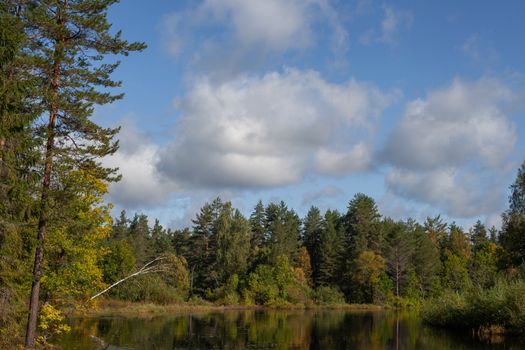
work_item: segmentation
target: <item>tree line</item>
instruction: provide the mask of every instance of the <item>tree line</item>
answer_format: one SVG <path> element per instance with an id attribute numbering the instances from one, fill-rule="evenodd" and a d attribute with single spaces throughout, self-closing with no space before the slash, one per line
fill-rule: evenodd
<path id="1" fill-rule="evenodd" d="M 259 202 L 248 217 L 219 198 L 204 205 L 196 215 L 191 228 L 173 230 L 163 228 L 157 219 L 151 229 L 146 215 L 136 214 L 129 219 L 124 211 L 115 221 L 110 235 L 104 243 L 111 250 L 102 260 L 104 282 L 109 284 L 132 272 L 135 267 L 143 264 L 157 256 L 168 253 L 184 259 L 178 268 L 183 270 L 184 278 L 173 284 L 159 276 L 147 276 L 144 281 L 121 286 L 111 292 L 113 297 L 134 301 L 171 302 L 192 299 L 202 299 L 222 304 L 260 304 L 265 305 L 295 303 L 368 303 L 402 305 L 416 304 L 424 299 L 440 295 L 445 290 L 462 291 L 472 286 L 491 287 L 499 277 L 521 277 L 523 255 L 516 240 L 524 231 L 514 231 L 513 218 L 520 218 L 513 207 L 505 213 L 503 230 L 499 232 L 492 226 L 489 230 L 479 220 L 467 231 L 457 224 L 445 222 L 440 216 L 427 218 L 425 222 L 419 223 L 412 219 L 397 221 L 381 215 L 373 198 L 359 193 L 350 200 L 345 213 L 329 210 L 323 213 L 316 207 L 311 207 L 303 219 L 283 202 L 264 204 Z M 524 177 L 522 167 L 519 178 Z"/>

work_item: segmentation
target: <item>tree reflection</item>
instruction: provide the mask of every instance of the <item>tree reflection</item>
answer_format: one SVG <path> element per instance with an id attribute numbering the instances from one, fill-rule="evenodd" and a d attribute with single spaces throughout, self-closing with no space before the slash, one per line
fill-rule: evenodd
<path id="1" fill-rule="evenodd" d="M 417 314 L 413 312 L 350 312 L 339 310 L 301 310 L 295 311 L 263 310 L 244 310 L 215 313 L 199 313 L 147 319 L 104 318 L 96 319 L 82 319 L 72 321 L 73 332 L 63 337 L 59 343 L 66 349 L 219 349 L 296 349 L 300 350 L 313 349 L 440 349 L 475 349 L 494 348 L 517 349 L 521 348 L 518 340 L 499 340 L 495 342 L 470 338 L 464 334 L 457 334 L 423 327 Z"/>

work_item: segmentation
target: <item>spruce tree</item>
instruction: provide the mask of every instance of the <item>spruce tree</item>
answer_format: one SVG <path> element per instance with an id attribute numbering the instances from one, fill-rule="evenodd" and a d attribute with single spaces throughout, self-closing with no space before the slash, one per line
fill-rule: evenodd
<path id="1" fill-rule="evenodd" d="M 339 276 L 341 260 L 344 246 L 343 242 L 343 234 L 339 224 L 340 220 L 340 214 L 336 211 L 327 210 L 325 214 L 319 239 L 318 256 L 318 266 L 316 270 L 315 280 L 317 285 L 331 285 L 339 282 Z"/>
<path id="2" fill-rule="evenodd" d="M 482 224 L 480 220 L 478 220 L 472 228 L 471 231 L 471 237 L 472 247 L 473 253 L 475 253 L 488 243 L 489 240 L 487 236 L 487 231 L 485 225 Z"/>
<path id="3" fill-rule="evenodd" d="M 320 261 L 320 245 L 319 247 L 323 222 L 320 211 L 317 207 L 312 206 L 309 210 L 303 221 L 302 240 L 309 254 L 311 262 L 310 261 L 315 285 L 319 284 L 317 280 L 319 275 Z"/>

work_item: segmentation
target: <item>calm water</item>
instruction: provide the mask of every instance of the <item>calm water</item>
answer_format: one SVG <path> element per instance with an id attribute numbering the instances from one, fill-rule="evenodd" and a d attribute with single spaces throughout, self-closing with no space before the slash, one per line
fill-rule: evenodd
<path id="1" fill-rule="evenodd" d="M 215 313 L 206 313 L 178 315 L 148 319 L 102 318 L 96 319 L 79 319 L 71 321 L 72 332 L 58 341 L 64 349 L 105 349 L 109 350 L 122 349 L 308 349 L 432 349 L 440 350 L 453 349 L 525 349 L 525 344 L 522 340 L 514 338 L 495 338 L 483 340 L 475 339 L 467 334 L 448 332 L 434 329 L 421 325 L 417 314 L 405 312 L 353 312 L 328 310 L 324 311 L 264 311 L 244 310 Z"/>

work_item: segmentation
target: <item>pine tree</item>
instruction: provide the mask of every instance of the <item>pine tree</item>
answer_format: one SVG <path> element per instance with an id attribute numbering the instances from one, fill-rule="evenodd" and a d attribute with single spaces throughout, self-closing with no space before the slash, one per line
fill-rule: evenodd
<path id="1" fill-rule="evenodd" d="M 80 169 L 99 179 L 107 181 L 118 179 L 114 174 L 114 169 L 105 169 L 97 160 L 116 151 L 118 145 L 112 140 L 119 130 L 103 128 L 90 120 L 94 106 L 110 103 L 122 97 L 122 94 L 113 95 L 105 89 L 118 87 L 121 83 L 111 80 L 110 76 L 119 64 L 102 63 L 106 55 L 119 54 L 127 55 L 131 51 L 144 49 L 144 43 L 129 43 L 121 38 L 120 31 L 115 35 L 109 34 L 110 25 L 107 20 L 107 10 L 117 0 L 63 0 L 50 3 L 46 1 L 31 1 L 20 9 L 20 16 L 24 22 L 30 24 L 24 28 L 30 40 L 27 46 L 31 56 L 32 67 L 31 72 L 42 81 L 37 98 L 45 108 L 48 119 L 45 125 L 37 126 L 36 134 L 44 150 L 37 237 L 38 242 L 34 262 L 34 280 L 32 285 L 26 339 L 26 348 L 34 348 L 38 311 L 40 284 L 44 259 L 44 245 L 46 232 L 51 215 L 50 201 L 53 197 L 54 186 L 61 181 L 60 175 L 67 178 L 69 172 Z M 61 168 L 61 175 L 55 171 L 57 161 Z"/>

